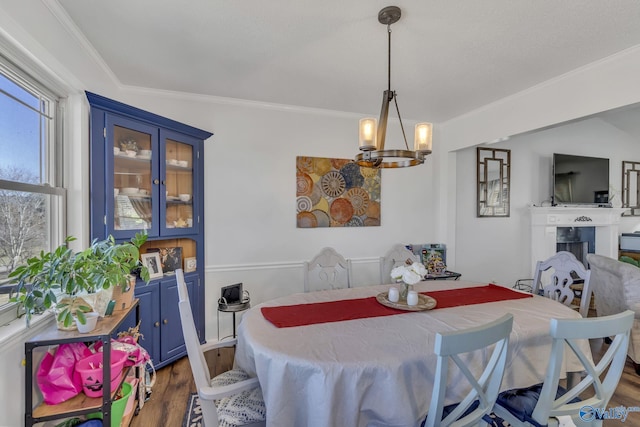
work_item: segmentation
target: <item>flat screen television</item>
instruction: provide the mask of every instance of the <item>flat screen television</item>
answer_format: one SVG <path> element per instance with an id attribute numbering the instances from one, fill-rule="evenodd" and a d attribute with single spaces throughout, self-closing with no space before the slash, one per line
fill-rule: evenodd
<path id="1" fill-rule="evenodd" d="M 553 157 L 553 205 L 581 205 L 585 204 L 605 206 L 609 206 L 609 159 L 605 158 L 590 157 L 555 153 Z"/>

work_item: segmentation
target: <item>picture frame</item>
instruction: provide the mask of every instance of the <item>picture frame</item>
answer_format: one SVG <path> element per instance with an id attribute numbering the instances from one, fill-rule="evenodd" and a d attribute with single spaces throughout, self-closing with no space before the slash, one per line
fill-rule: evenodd
<path id="1" fill-rule="evenodd" d="M 239 283 L 227 286 L 221 288 L 221 299 L 228 305 L 236 304 L 240 304 L 242 299 L 243 291 L 243 283 Z"/>
<path id="2" fill-rule="evenodd" d="M 195 257 L 186 257 L 184 260 L 184 272 L 186 273 L 196 271 L 197 267 L 197 258 Z"/>
<path id="3" fill-rule="evenodd" d="M 149 253 L 141 254 L 141 260 L 143 265 L 147 267 L 151 279 L 163 277 L 163 272 L 162 265 L 159 252 Z"/>
<path id="4" fill-rule="evenodd" d="M 182 247 L 165 247 L 161 248 L 151 248 L 147 249 L 147 253 L 158 253 L 161 261 L 162 269 L 165 274 L 174 274 L 176 269 L 182 268 Z"/>

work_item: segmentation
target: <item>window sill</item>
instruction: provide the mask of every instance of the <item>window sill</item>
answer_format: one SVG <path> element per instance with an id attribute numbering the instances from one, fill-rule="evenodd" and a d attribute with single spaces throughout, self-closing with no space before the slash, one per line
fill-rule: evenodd
<path id="1" fill-rule="evenodd" d="M 0 326 L 0 348 L 5 349 L 20 343 L 24 343 L 28 335 L 32 335 L 42 330 L 55 322 L 55 318 L 54 314 L 49 312 L 39 315 L 34 315 L 31 320 L 31 326 L 27 329 L 24 317 L 15 319 L 8 323 Z"/>

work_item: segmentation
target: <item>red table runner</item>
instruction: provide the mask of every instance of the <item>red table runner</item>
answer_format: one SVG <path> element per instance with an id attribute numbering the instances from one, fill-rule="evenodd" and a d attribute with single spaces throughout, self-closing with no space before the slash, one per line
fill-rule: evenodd
<path id="1" fill-rule="evenodd" d="M 266 307 L 261 308 L 262 313 L 265 318 L 277 327 L 291 327 L 315 324 L 400 314 L 411 312 L 391 308 L 384 306 L 377 301 L 375 296 L 355 299 L 284 306 Z M 493 284 L 485 286 L 423 292 L 437 301 L 436 309 L 533 297 L 531 295 Z"/>

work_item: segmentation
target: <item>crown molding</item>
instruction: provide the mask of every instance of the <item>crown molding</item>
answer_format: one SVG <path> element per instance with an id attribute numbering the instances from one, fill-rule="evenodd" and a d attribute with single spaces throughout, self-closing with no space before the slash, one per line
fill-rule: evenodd
<path id="1" fill-rule="evenodd" d="M 122 89 L 123 85 L 105 61 L 94 47 L 84 35 L 57 0 L 41 0 L 46 7 L 50 10 L 52 14 L 69 34 L 81 45 L 84 50 L 98 66 L 108 77 L 117 88 Z"/>

